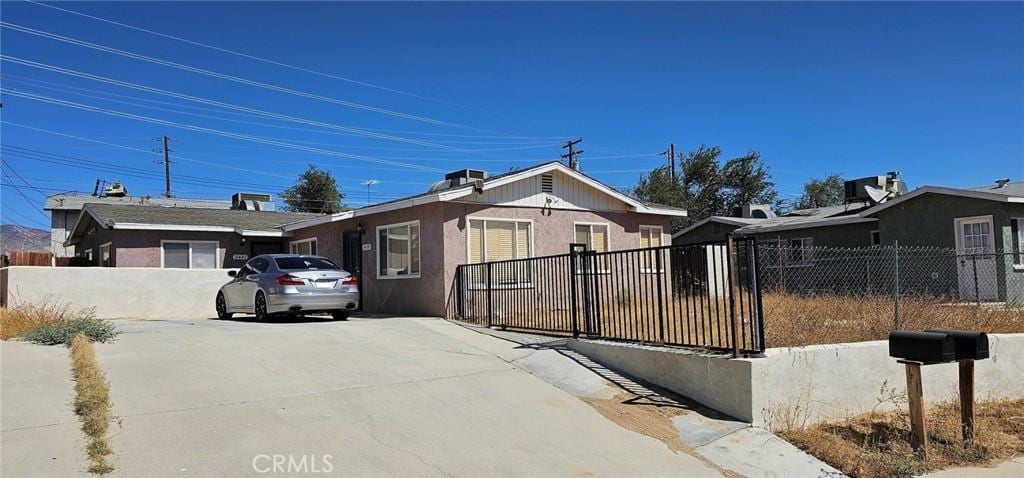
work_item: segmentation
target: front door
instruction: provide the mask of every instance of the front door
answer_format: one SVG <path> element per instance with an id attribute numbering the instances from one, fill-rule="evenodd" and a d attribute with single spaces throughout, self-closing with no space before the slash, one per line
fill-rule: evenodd
<path id="1" fill-rule="evenodd" d="M 958 280 L 961 300 L 977 300 L 994 301 L 998 299 L 996 265 L 996 259 L 994 253 L 994 229 L 991 215 L 963 218 L 955 218 L 954 223 L 956 230 L 957 264 Z"/>
<path id="2" fill-rule="evenodd" d="M 282 247 L 280 243 L 252 243 L 252 257 L 265 254 L 278 254 L 282 252 Z"/>
<path id="3" fill-rule="evenodd" d="M 364 286 L 362 273 L 362 234 L 358 231 L 349 231 L 344 233 L 343 240 L 342 268 L 350 273 L 358 279 L 360 295 L 360 309 L 362 306 L 362 293 Z"/>

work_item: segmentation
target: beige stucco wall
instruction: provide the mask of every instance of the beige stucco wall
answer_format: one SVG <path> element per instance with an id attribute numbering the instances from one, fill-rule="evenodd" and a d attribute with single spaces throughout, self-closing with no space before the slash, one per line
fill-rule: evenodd
<path id="1" fill-rule="evenodd" d="M 146 268 L 55 267 L 39 267 L 17 266 L 2 269 L 2 275 L 6 276 L 6 286 L 1 292 L 7 304 L 59 302 L 76 309 L 93 307 L 98 318 L 122 318 L 155 319 L 178 318 L 198 319 L 216 317 L 214 302 L 219 287 L 231 280 L 224 269 L 202 270 Z"/>
<path id="2" fill-rule="evenodd" d="M 254 240 L 278 243 L 281 238 L 247 238 L 244 244 L 241 235 L 231 232 L 205 232 L 109 229 L 97 228 L 94 234 L 85 235 L 75 251 L 93 250 L 94 261 L 99 261 L 99 245 L 111 242 L 112 267 L 161 267 L 161 240 L 218 241 L 218 265 L 222 268 L 240 268 L 246 261 L 232 259 L 235 254 L 251 255 L 251 244 Z"/>
<path id="3" fill-rule="evenodd" d="M 293 241 L 316 237 L 318 253 L 341 263 L 343 255 L 342 244 L 344 232 L 356 230 L 359 223 L 364 227 L 363 244 L 370 244 L 371 251 L 362 251 L 363 271 L 361 285 L 363 292 L 363 304 L 365 312 L 442 316 L 455 273 L 456 266 L 467 262 L 466 218 L 480 217 L 508 219 L 532 220 L 534 225 L 534 256 L 550 255 L 567 253 L 569 244 L 574 241 L 574 222 L 597 222 L 609 224 L 609 242 L 612 250 L 640 248 L 639 225 L 659 225 L 663 227 L 663 244 L 670 244 L 670 219 L 664 216 L 617 212 L 605 212 L 493 206 L 465 203 L 432 203 L 384 213 L 365 216 L 311 227 L 294 231 L 294 236 L 285 241 Z M 403 222 L 420 220 L 421 242 L 421 274 L 420 278 L 377 279 L 377 226 Z"/>

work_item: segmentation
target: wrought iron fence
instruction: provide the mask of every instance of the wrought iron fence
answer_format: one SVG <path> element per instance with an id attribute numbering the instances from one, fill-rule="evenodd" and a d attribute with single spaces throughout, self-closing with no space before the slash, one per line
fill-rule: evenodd
<path id="1" fill-rule="evenodd" d="M 911 296 L 932 298 L 946 303 L 1014 307 L 1024 307 L 1024 255 L 1014 252 L 988 251 L 960 251 L 949 248 L 882 246 L 851 248 L 809 247 L 805 248 L 760 244 L 757 252 L 762 290 L 765 294 L 780 293 L 803 295 L 878 296 L 891 298 L 894 322 L 899 327 L 901 299 Z"/>
<path id="2" fill-rule="evenodd" d="M 448 318 L 481 325 L 548 333 L 667 345 L 690 346 L 741 353 L 758 353 L 764 350 L 763 332 L 757 276 L 757 257 L 754 239 L 738 239 L 734 241 L 605 252 L 586 251 L 581 244 L 571 245 L 569 254 L 462 265 L 458 266 L 447 310 Z"/>

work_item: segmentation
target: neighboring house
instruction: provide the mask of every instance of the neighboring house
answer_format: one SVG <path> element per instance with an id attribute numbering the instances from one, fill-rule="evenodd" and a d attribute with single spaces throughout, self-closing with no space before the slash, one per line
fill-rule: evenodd
<path id="1" fill-rule="evenodd" d="M 727 234 L 757 238 L 759 244 L 780 245 L 791 250 L 785 257 L 793 260 L 792 267 L 814 264 L 812 247 L 866 247 L 884 245 L 954 249 L 962 254 L 1002 251 L 1004 255 L 989 255 L 978 262 L 977 272 L 980 277 L 997 279 L 980 281 L 983 288 L 976 293 L 982 300 L 996 300 L 1024 303 L 1024 182 L 998 181 L 995 185 L 972 188 L 956 188 L 925 186 L 875 205 L 867 205 L 860 203 L 798 211 L 772 219 L 717 217 L 709 218 L 673 235 L 673 243 L 690 243 L 711 240 L 724 240 Z M 967 260 L 958 260 L 956 266 L 959 276 L 974 275 L 975 271 Z M 973 297 L 973 292 L 965 291 L 960 295 Z M 963 284 L 974 283 L 961 277 Z"/>
<path id="2" fill-rule="evenodd" d="M 151 206 L 164 206 L 186 208 L 232 209 L 232 200 L 192 199 L 187 199 L 140 196 L 92 196 L 64 193 L 48 196 L 43 208 L 51 213 L 51 237 L 52 253 L 57 257 L 70 257 L 75 255 L 73 246 L 65 245 L 72 228 L 80 216 L 84 204 L 105 204 Z"/>
<path id="3" fill-rule="evenodd" d="M 665 245 L 669 240 L 670 218 L 687 214 L 683 210 L 641 202 L 560 163 L 554 162 L 488 178 L 482 171 L 466 170 L 450 173 L 426 193 L 327 216 L 318 217 L 286 225 L 282 229 L 293 236 L 285 240 L 291 250 L 309 248 L 340 262 L 347 269 L 359 272 L 365 312 L 443 316 L 457 265 L 461 264 L 569 253 L 569 243 L 584 243 L 592 250 L 605 251 Z"/>
<path id="4" fill-rule="evenodd" d="M 66 244 L 74 249 L 76 256 L 88 258 L 93 264 L 104 267 L 222 268 L 239 268 L 251 257 L 259 254 L 284 252 L 283 238 L 291 235 L 281 229 L 280 225 L 318 216 L 313 214 L 227 209 L 212 209 L 87 203 L 72 227 Z"/>

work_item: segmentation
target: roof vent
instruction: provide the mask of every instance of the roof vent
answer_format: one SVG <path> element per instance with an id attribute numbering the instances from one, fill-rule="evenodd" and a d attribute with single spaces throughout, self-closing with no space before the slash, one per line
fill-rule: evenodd
<path id="1" fill-rule="evenodd" d="M 1010 182 L 1010 178 L 1001 178 L 995 180 L 996 185 L 996 189 L 999 189 L 1004 187 Z"/>
<path id="2" fill-rule="evenodd" d="M 541 191 L 545 193 L 549 193 L 549 194 L 553 193 L 553 182 L 554 182 L 552 174 L 542 174 L 541 177 Z"/>

